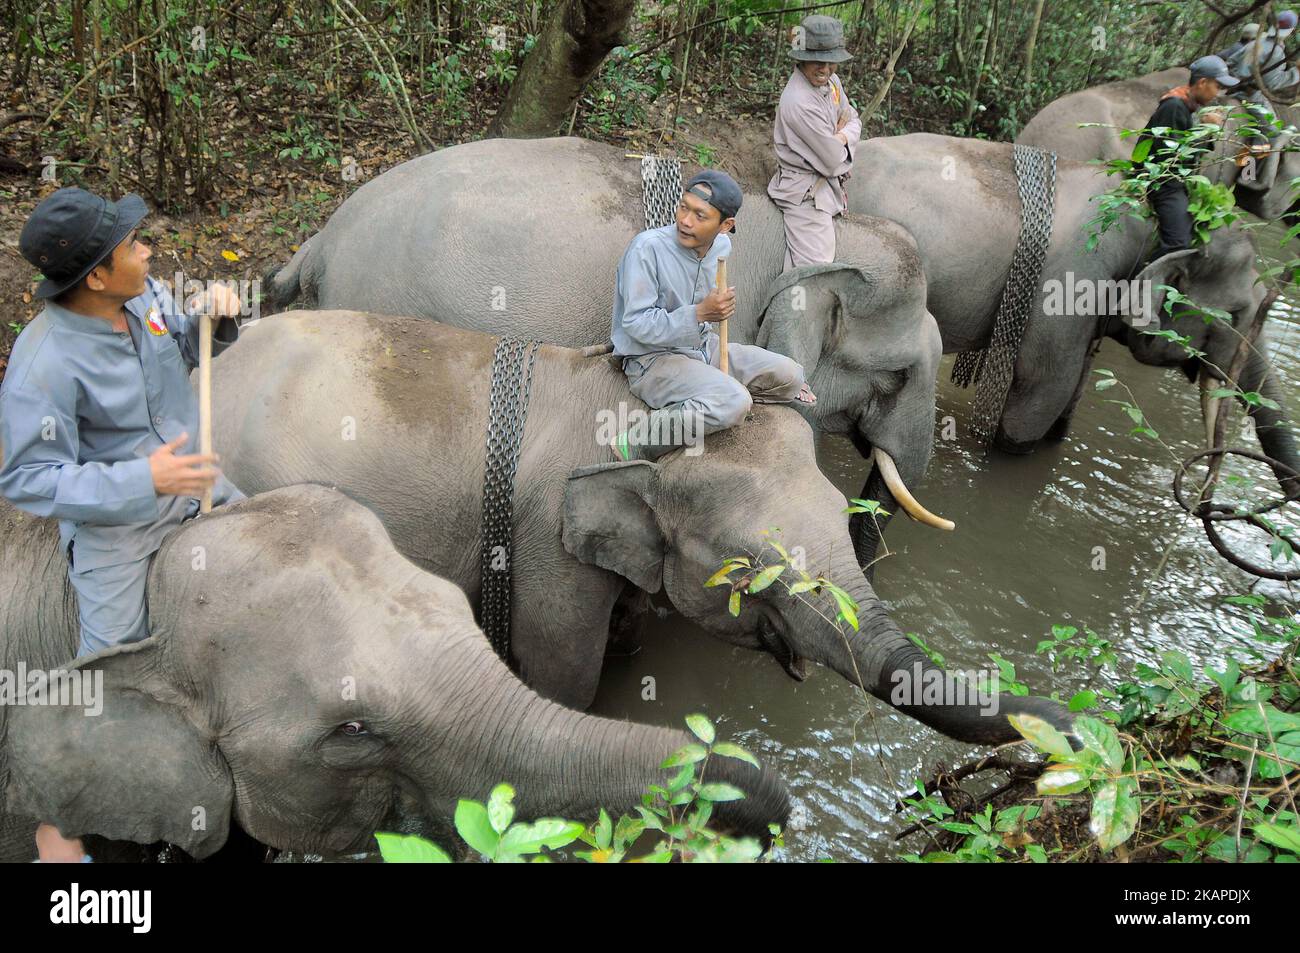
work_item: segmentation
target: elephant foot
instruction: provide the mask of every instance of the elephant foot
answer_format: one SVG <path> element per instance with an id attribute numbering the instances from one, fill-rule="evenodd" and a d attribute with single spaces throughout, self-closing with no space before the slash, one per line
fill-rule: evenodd
<path id="1" fill-rule="evenodd" d="M 1014 455 L 1028 455 L 1034 452 L 1040 442 L 1040 439 L 1021 441 L 1015 440 L 1006 435 L 1003 431 L 999 430 L 994 440 L 994 447 L 1002 452 Z"/>
<path id="2" fill-rule="evenodd" d="M 1064 440 L 1068 436 L 1072 421 L 1070 417 L 1061 417 L 1049 428 L 1044 439 L 1056 441 Z"/>

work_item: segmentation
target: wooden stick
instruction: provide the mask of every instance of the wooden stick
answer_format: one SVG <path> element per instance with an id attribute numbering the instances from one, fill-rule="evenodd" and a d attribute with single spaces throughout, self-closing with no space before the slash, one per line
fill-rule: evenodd
<path id="1" fill-rule="evenodd" d="M 200 319 L 200 334 L 199 389 L 200 393 L 199 420 L 199 453 L 204 454 L 212 454 L 212 412 L 211 389 L 212 333 L 212 316 L 204 312 Z M 200 504 L 200 513 L 209 513 L 212 508 L 212 487 L 204 491 Z"/>
<path id="2" fill-rule="evenodd" d="M 729 372 L 728 349 L 728 323 L 726 318 L 719 322 L 719 368 L 724 374 Z M 716 280 L 716 286 L 719 291 L 727 288 L 726 258 L 719 258 L 717 267 Z"/>

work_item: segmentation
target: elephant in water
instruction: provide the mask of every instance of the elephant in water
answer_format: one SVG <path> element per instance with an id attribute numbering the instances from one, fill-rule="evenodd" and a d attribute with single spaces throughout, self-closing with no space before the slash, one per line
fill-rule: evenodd
<path id="1" fill-rule="evenodd" d="M 1128 159 L 1136 143 L 1135 137 L 1121 137 L 1120 130 L 1143 129 L 1165 91 L 1187 83 L 1188 69 L 1179 67 L 1093 87 L 1062 96 L 1043 107 L 1026 125 L 1015 141 L 1055 151 L 1062 157 L 1078 160 Z M 1264 219 L 1290 218 L 1300 211 L 1300 201 L 1292 184 L 1300 174 L 1300 155 L 1294 142 L 1295 132 L 1284 131 L 1274 140 L 1269 154 L 1260 161 L 1240 168 L 1234 161 L 1241 144 L 1237 133 L 1243 110 L 1229 109 L 1223 132 L 1202 168 L 1210 179 L 1233 187 L 1238 206 Z M 1300 107 L 1279 105 L 1274 107 L 1283 124 L 1300 125 Z M 1224 99 L 1231 106 L 1239 106 L 1238 99 Z M 1101 124 L 1080 128 L 1082 124 Z"/>
<path id="2" fill-rule="evenodd" d="M 462 327 L 579 348 L 609 340 L 617 263 L 632 238 L 644 228 L 640 163 L 625 159 L 620 149 L 575 138 L 534 140 L 492 139 L 456 146 L 408 161 L 367 183 L 341 205 L 321 232 L 302 245 L 291 261 L 263 283 L 271 310 L 301 299 L 305 305 L 432 318 Z M 863 456 L 877 461 L 860 494 L 892 513 L 899 504 L 920 520 L 952 528 L 917 505 L 907 489 L 923 479 L 933 447 L 936 375 L 941 353 L 940 335 L 926 307 L 926 281 L 911 236 L 894 223 L 848 215 L 838 226 L 839 263 L 782 273 L 784 253 L 782 214 L 765 194 L 749 193 L 738 215 L 727 281 L 736 289 L 736 312 L 728 323 L 731 342 L 757 344 L 797 359 L 819 401 L 805 412 L 820 430 L 850 436 Z M 878 541 L 876 520 L 857 520 L 854 535 L 861 566 L 871 561 Z M 510 182 L 508 190 L 483 187 L 493 179 Z"/>
<path id="3" fill-rule="evenodd" d="M 995 706 L 972 700 L 967 693 L 922 696 L 922 684 L 942 675 L 894 623 L 859 570 L 848 533 L 845 499 L 817 468 L 811 427 L 791 407 L 758 405 L 741 425 L 708 436 L 698 456 L 675 450 L 655 462 L 617 462 L 598 434 L 613 416 L 646 413 L 611 358 L 545 345 L 537 351 L 513 494 L 513 552 L 497 566 L 512 573 L 511 653 L 523 679 L 544 695 L 583 708 L 595 697 L 613 612 L 662 591 L 679 613 L 727 642 L 772 653 L 792 677 L 803 678 L 805 658 L 820 663 L 929 726 L 970 743 L 999 743 L 1019 738 L 1004 715 L 1028 711 L 1070 731 L 1069 713 L 1048 699 L 999 696 Z M 293 311 L 260 321 L 214 363 L 214 440 L 227 474 L 248 493 L 313 478 L 336 486 L 377 513 L 399 550 L 418 564 L 460 585 L 477 607 L 480 602 L 484 453 L 495 337 L 427 320 L 341 312 Z M 728 612 L 729 587 L 703 585 L 729 557 L 748 556 L 767 565 L 775 555 L 765 534 L 775 527 L 791 558 L 842 586 L 857 601 L 861 632 L 839 631 L 827 594 L 791 594 L 779 580 L 745 599 L 736 618 Z"/>
<path id="4" fill-rule="evenodd" d="M 233 820 L 259 841 L 281 848 L 330 853 L 372 849 L 377 829 L 417 833 L 449 843 L 451 820 L 458 797 L 482 798 L 495 783 L 506 780 L 517 787 L 521 816 L 595 817 L 599 808 L 631 812 L 649 784 L 662 783 L 661 761 L 688 740 L 684 733 L 585 715 L 546 701 L 520 682 L 487 646 L 462 591 L 402 558 L 373 514 L 337 491 L 307 484 L 287 487 L 221 508 L 180 526 L 157 553 L 148 584 L 152 637 L 70 662 L 77 645 L 77 612 L 55 521 L 32 518 L 0 500 L 0 659 L 7 674 L 64 668 L 95 688 L 86 705 L 0 704 L 0 862 L 31 859 L 35 817 L 53 822 L 67 835 L 95 834 L 144 844 L 166 839 L 201 858 L 223 846 Z M 760 836 L 788 815 L 788 792 L 773 772 L 721 757 L 708 767 L 747 792 L 744 800 L 717 804 L 721 826 Z"/>
<path id="5" fill-rule="evenodd" d="M 1087 383 L 1091 348 L 1100 333 L 1126 344 L 1136 359 L 1145 364 L 1182 368 L 1194 381 L 1202 366 L 1214 376 L 1230 367 L 1241 337 L 1254 321 L 1265 293 L 1258 283 L 1250 234 L 1237 226 L 1218 229 L 1204 248 L 1166 255 L 1140 270 L 1153 226 L 1125 215 L 1090 252 L 1086 247 L 1087 224 L 1097 215 L 1097 199 L 1111 184 L 1092 164 L 1059 160 L 1054 221 L 1037 300 L 1032 305 L 998 435 L 998 444 L 1008 450 L 1030 450 L 1043 436 L 1062 436 Z M 861 142 L 849 190 L 851 207 L 901 222 L 915 238 L 927 273 L 930 309 L 939 324 L 946 353 L 987 345 L 1018 239 L 1020 206 L 1010 144 L 918 134 Z M 1284 411 L 1260 405 L 1249 408 L 1264 452 L 1296 471 L 1300 462 Z M 1257 349 L 1240 377 L 1239 386 L 1280 401 L 1283 389 Z M 1181 305 L 1164 314 L 1162 285 L 1174 286 L 1200 306 L 1229 312 L 1233 321 L 1206 324 L 1201 314 Z M 1102 301 L 1131 277 L 1151 293 L 1132 296 L 1138 303 L 1129 316 L 1108 312 Z M 1143 331 L 1173 330 L 1205 355 L 1203 366 L 1170 340 Z M 1290 489 L 1296 485 L 1279 470 L 1278 477 Z"/>

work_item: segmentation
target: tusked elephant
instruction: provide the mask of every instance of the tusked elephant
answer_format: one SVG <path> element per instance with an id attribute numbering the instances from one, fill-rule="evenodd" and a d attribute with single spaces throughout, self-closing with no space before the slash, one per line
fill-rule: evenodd
<path id="1" fill-rule="evenodd" d="M 492 139 L 456 146 L 410 160 L 360 187 L 284 267 L 263 282 L 269 308 L 275 310 L 299 299 L 306 306 L 426 317 L 467 328 L 580 348 L 609 340 L 616 265 L 629 242 L 644 226 L 640 165 L 615 148 L 576 138 L 533 140 Z M 749 193 L 739 213 L 727 278 L 738 294 L 735 316 L 728 322 L 730 341 L 768 347 L 799 360 L 819 401 L 807 413 L 819 430 L 850 436 L 863 456 L 877 461 L 860 494 L 893 513 L 897 504 L 922 521 L 952 528 L 917 504 L 906 488 L 922 481 L 933 447 L 936 373 L 941 354 L 940 336 L 926 308 L 926 282 L 912 238 L 895 223 L 848 215 L 838 226 L 838 264 L 806 267 L 783 275 L 784 237 L 781 212 L 764 193 Z M 877 541 L 877 522 L 859 519 L 854 533 L 862 566 L 871 561 Z M 508 189 L 484 186 L 494 180 L 510 183 Z"/>
<path id="2" fill-rule="evenodd" d="M 0 704 L 0 862 L 34 857 L 34 818 L 53 822 L 67 835 L 97 834 L 119 841 L 170 841 L 200 859 L 223 846 L 233 821 L 262 843 L 300 851 L 334 853 L 373 849 L 377 829 L 416 833 L 447 842 L 458 797 L 482 798 L 497 781 L 516 786 L 521 816 L 595 817 L 599 807 L 631 812 L 648 785 L 663 782 L 662 760 L 689 740 L 682 732 L 594 717 L 561 707 L 524 686 L 490 650 L 460 589 L 403 559 L 373 514 L 334 489 L 308 485 L 281 488 L 216 510 L 178 528 L 155 557 L 148 585 L 152 637 L 71 662 L 77 643 L 76 603 L 54 521 L 32 518 L 0 500 L 0 659 L 7 674 L 62 669 L 100 683 L 96 701 L 79 693 L 62 705 Z M 707 771 L 746 790 L 746 799 L 717 805 L 720 826 L 759 836 L 788 816 L 788 791 L 772 771 L 717 757 Z"/>
<path id="3" fill-rule="evenodd" d="M 514 485 L 512 553 L 496 553 L 488 570 L 512 572 L 511 654 L 524 681 L 544 695 L 581 709 L 594 699 L 614 613 L 661 591 L 680 614 L 731 644 L 771 652 L 793 678 L 804 678 L 804 659 L 818 662 L 931 727 L 969 743 L 999 743 L 1019 738 L 1004 715 L 1034 712 L 1069 732 L 1069 713 L 1048 699 L 1001 697 L 997 712 L 961 696 L 926 705 L 914 680 L 942 676 L 890 618 L 857 566 L 845 516 L 846 498 L 817 470 L 812 429 L 789 407 L 756 404 L 745 423 L 708 436 L 698 456 L 677 449 L 655 462 L 619 462 L 599 437 L 602 421 L 617 413 L 646 413 L 611 358 L 545 345 L 537 351 Z M 456 583 L 480 607 L 484 455 L 495 337 L 427 320 L 343 312 L 292 311 L 250 326 L 214 366 L 214 440 L 227 474 L 248 493 L 313 478 L 336 486 L 377 513 L 400 552 L 419 565 Z M 857 600 L 861 632 L 839 631 L 828 594 L 792 594 L 778 581 L 743 599 L 738 617 L 728 613 L 730 587 L 703 585 L 729 557 L 744 556 L 767 566 L 775 557 L 766 532 L 775 529 L 777 538 L 813 577 L 823 573 Z"/>
<path id="4" fill-rule="evenodd" d="M 1062 157 L 1079 160 L 1129 159 L 1137 142 L 1134 136 L 1122 137 L 1119 132 L 1143 128 L 1165 92 L 1187 82 L 1187 68 L 1172 68 L 1067 94 L 1044 106 L 1026 125 L 1015 141 L 1056 151 Z M 1201 168 L 1212 180 L 1232 187 L 1238 206 L 1264 219 L 1291 218 L 1300 210 L 1300 202 L 1293 184 L 1300 175 L 1300 159 L 1292 131 L 1283 131 L 1273 142 L 1268 156 L 1242 167 L 1234 162 L 1242 141 L 1237 132 L 1243 113 L 1238 100 L 1227 96 L 1222 100 L 1228 107 L 1224 130 Z M 1300 125 L 1300 110 L 1293 106 L 1276 105 L 1277 116 L 1284 125 Z"/>
<path id="5" fill-rule="evenodd" d="M 1182 368 L 1193 381 L 1202 367 L 1228 369 L 1241 337 L 1253 322 L 1265 294 L 1254 267 L 1254 248 L 1248 232 L 1234 225 L 1213 231 L 1209 244 L 1197 250 L 1170 254 L 1144 265 L 1152 223 L 1124 216 L 1090 252 L 1086 247 L 1088 224 L 1097 214 L 1097 198 L 1111 185 L 1095 166 L 1061 159 L 1057 164 L 1055 215 L 1037 300 L 1032 305 L 996 441 L 1007 451 L 1027 451 L 1045 436 L 1062 437 L 1087 383 L 1092 344 L 1101 333 L 1124 343 L 1141 363 Z M 927 273 L 930 309 L 939 324 L 946 352 L 969 350 L 988 343 L 1018 238 L 1020 211 L 1010 144 L 919 134 L 861 142 L 849 191 L 852 207 L 901 222 L 915 238 Z M 1260 405 L 1249 407 L 1264 452 L 1295 471 L 1300 463 L 1284 411 Z M 1241 375 L 1240 388 L 1280 400 L 1282 388 L 1258 350 Z M 1097 306 L 1119 283 L 1132 279 L 1152 293 L 1128 317 Z M 1233 327 L 1220 320 L 1207 325 L 1201 315 L 1180 304 L 1166 315 L 1161 285 L 1173 286 L 1201 306 L 1230 313 Z M 1171 342 L 1148 333 L 1163 329 L 1188 337 L 1191 346 L 1206 353 L 1203 366 Z M 1082 288 L 1093 290 L 1094 306 L 1070 290 Z M 1082 307 L 1063 307 L 1082 300 Z"/>

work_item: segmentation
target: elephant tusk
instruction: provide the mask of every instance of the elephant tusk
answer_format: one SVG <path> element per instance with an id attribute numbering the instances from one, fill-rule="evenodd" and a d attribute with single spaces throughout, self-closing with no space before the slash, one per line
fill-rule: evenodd
<path id="1" fill-rule="evenodd" d="M 1219 406 L 1222 399 L 1209 396 L 1217 383 L 1206 369 L 1202 368 L 1199 379 L 1200 387 L 1201 408 L 1206 430 L 1206 446 L 1208 450 L 1214 448 L 1216 426 Z"/>
<path id="2" fill-rule="evenodd" d="M 892 459 L 886 452 L 877 447 L 873 449 L 873 458 L 889 490 L 907 514 L 913 519 L 930 526 L 949 531 L 955 530 L 955 523 L 931 513 L 916 500 L 904 484 Z"/>

